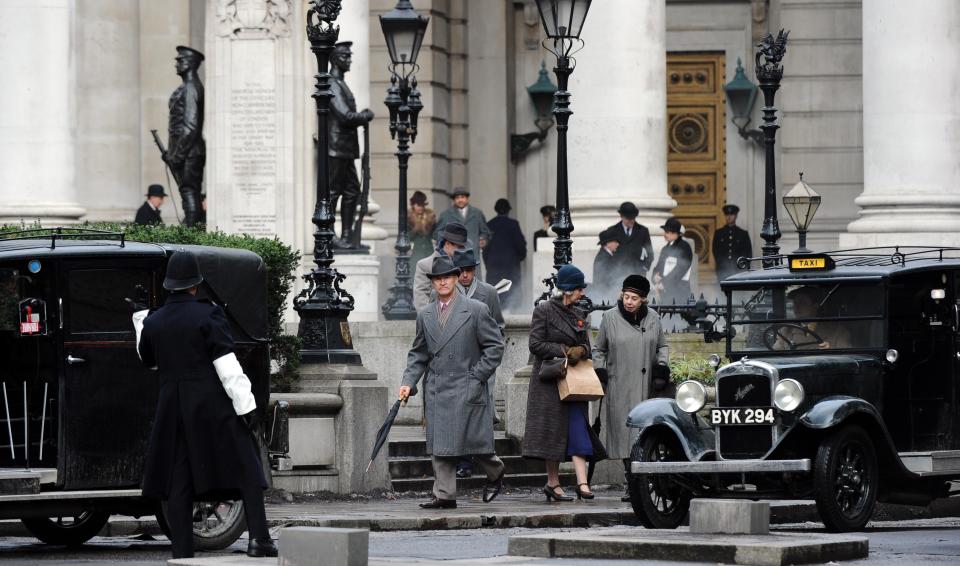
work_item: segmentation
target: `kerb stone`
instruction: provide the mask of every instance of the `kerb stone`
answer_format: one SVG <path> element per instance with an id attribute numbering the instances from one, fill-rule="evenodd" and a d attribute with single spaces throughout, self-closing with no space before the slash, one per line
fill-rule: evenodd
<path id="1" fill-rule="evenodd" d="M 361 529 L 326 528 L 318 527 L 294 527 L 281 529 L 279 540 L 280 555 L 279 566 L 321 566 L 335 564 L 341 566 L 368 566 L 368 554 L 369 531 Z"/>
<path id="2" fill-rule="evenodd" d="M 690 532 L 701 534 L 769 534 L 770 512 L 769 503 L 765 501 L 759 502 L 745 500 L 725 499 L 693 499 L 690 506 Z"/>

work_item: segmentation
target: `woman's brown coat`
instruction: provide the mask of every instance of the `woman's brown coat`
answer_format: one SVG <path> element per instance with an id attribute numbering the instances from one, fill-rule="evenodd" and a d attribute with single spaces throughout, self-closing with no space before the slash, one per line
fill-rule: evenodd
<path id="1" fill-rule="evenodd" d="M 556 381 L 541 381 L 539 377 L 541 362 L 545 359 L 562 357 L 571 346 L 582 345 L 590 356 L 589 328 L 586 318 L 574 307 L 565 307 L 560 300 L 548 300 L 538 305 L 533 312 L 529 344 L 534 361 L 528 392 L 525 430 L 522 445 L 523 456 L 530 458 L 558 461 L 566 461 L 567 434 L 568 430 L 567 415 L 567 404 L 560 400 Z"/>

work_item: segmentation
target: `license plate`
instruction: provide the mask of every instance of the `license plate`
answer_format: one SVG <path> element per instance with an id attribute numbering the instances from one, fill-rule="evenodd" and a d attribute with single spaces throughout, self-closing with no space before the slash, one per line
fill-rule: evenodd
<path id="1" fill-rule="evenodd" d="M 772 425 L 775 421 L 775 417 L 773 408 L 714 408 L 710 410 L 710 421 L 712 425 L 721 425 L 725 426 L 736 425 Z"/>

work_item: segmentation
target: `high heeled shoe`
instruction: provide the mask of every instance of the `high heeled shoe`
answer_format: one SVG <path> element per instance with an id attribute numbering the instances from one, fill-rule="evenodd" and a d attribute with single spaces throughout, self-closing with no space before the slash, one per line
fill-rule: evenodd
<path id="1" fill-rule="evenodd" d="M 546 497 L 547 501 L 573 501 L 573 497 L 562 494 L 558 495 L 555 490 L 561 487 L 559 485 L 553 486 L 546 484 L 542 490 Z"/>
<path id="2" fill-rule="evenodd" d="M 590 485 L 586 483 L 582 483 L 577 485 L 576 489 L 577 499 L 583 499 L 592 500 L 595 496 L 593 492 L 587 491 L 581 491 L 580 486 L 587 486 L 588 489 Z"/>

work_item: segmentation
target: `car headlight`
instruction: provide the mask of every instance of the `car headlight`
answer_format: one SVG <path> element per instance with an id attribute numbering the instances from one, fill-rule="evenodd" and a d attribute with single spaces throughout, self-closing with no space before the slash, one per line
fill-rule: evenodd
<path id="1" fill-rule="evenodd" d="M 702 409 L 706 401 L 706 389 L 700 382 L 690 380 L 682 383 L 678 386 L 675 399 L 677 404 L 682 411 L 689 413 L 694 413 Z"/>
<path id="2" fill-rule="evenodd" d="M 779 409 L 786 412 L 791 412 L 797 409 L 804 399 L 804 390 L 801 384 L 793 379 L 783 379 L 778 382 L 774 391 L 774 405 Z"/>

